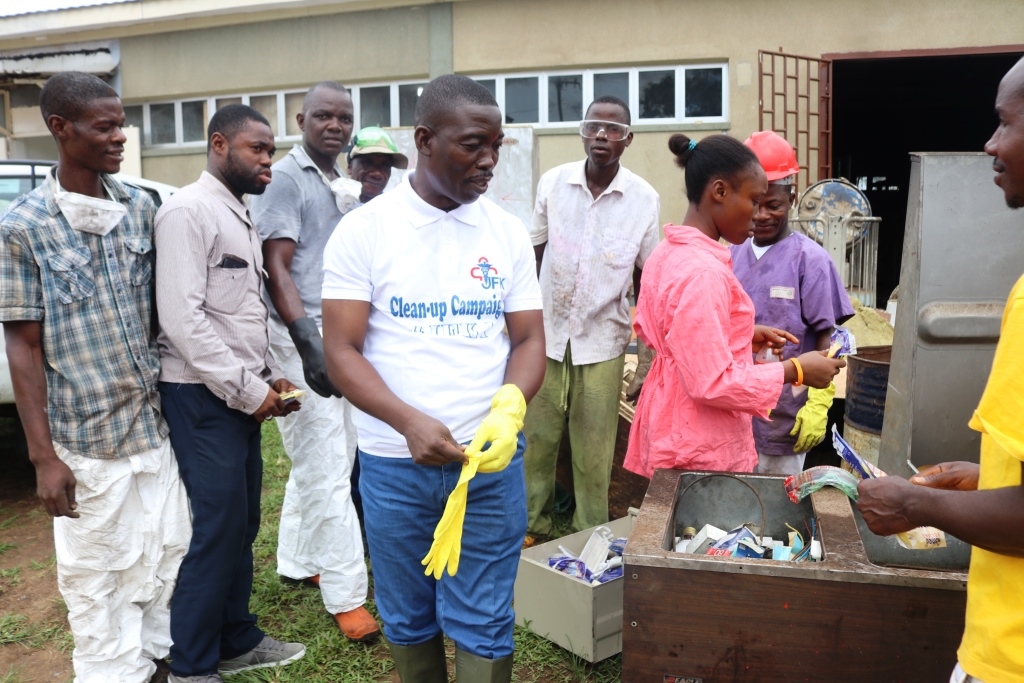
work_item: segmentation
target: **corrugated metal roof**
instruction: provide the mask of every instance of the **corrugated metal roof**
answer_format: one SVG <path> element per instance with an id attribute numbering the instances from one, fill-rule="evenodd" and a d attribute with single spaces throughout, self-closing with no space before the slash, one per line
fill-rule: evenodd
<path id="1" fill-rule="evenodd" d="M 101 5 L 119 4 L 139 1 L 136 0 L 4 0 L 0 0 L 0 17 L 7 17 L 71 9 Z"/>

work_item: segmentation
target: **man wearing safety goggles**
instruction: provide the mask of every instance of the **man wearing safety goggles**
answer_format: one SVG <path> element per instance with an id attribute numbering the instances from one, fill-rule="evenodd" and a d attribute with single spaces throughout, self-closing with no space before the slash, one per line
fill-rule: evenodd
<path id="1" fill-rule="evenodd" d="M 576 509 L 571 526 L 574 532 L 608 522 L 608 492 L 616 435 L 625 350 L 631 338 L 630 287 L 639 295 L 640 269 L 659 241 L 659 197 L 651 185 L 622 166 L 619 159 L 632 140 L 628 105 L 614 96 L 601 96 L 590 105 L 580 128 L 586 159 L 553 168 L 539 180 L 531 235 L 535 249 L 543 298 L 547 364 L 543 386 L 530 405 L 524 428 L 528 445 L 525 455 L 529 523 L 526 547 L 549 536 L 555 488 L 555 465 L 567 415 L 573 462 Z"/>

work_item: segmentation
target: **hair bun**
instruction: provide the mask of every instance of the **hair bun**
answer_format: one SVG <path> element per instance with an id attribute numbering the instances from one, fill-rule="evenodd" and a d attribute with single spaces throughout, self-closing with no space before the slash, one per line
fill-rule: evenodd
<path id="1" fill-rule="evenodd" d="M 669 138 L 668 145 L 671 152 L 676 158 L 676 162 L 681 168 L 685 168 L 688 161 L 692 155 L 693 149 L 690 138 L 684 134 L 678 133 L 673 135 Z"/>

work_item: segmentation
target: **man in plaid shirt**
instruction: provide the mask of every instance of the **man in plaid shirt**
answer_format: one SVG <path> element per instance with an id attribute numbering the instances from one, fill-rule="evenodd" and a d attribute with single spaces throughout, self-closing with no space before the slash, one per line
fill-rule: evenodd
<path id="1" fill-rule="evenodd" d="M 154 259 L 152 235 L 155 207 L 148 194 L 114 180 L 122 159 L 124 114 L 116 92 L 99 78 L 76 71 L 54 75 L 42 89 L 40 110 L 59 147 L 58 163 L 38 189 L 12 203 L 0 221 L 0 308 L 15 394 L 37 479 L 38 494 L 53 519 L 59 587 L 68 609 L 75 645 L 73 660 L 77 683 L 145 683 L 160 676 L 156 662 L 167 655 L 170 644 L 168 607 L 178 570 L 191 536 L 187 499 L 170 445 L 157 387 L 159 363 L 151 316 Z"/>

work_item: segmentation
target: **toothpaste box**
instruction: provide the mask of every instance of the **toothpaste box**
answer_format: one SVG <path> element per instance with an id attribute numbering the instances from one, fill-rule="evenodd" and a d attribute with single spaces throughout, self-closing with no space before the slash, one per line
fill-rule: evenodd
<path id="1" fill-rule="evenodd" d="M 709 548 L 716 542 L 726 536 L 726 532 L 707 523 L 694 537 L 687 546 L 687 552 L 694 554 L 706 554 Z"/>

